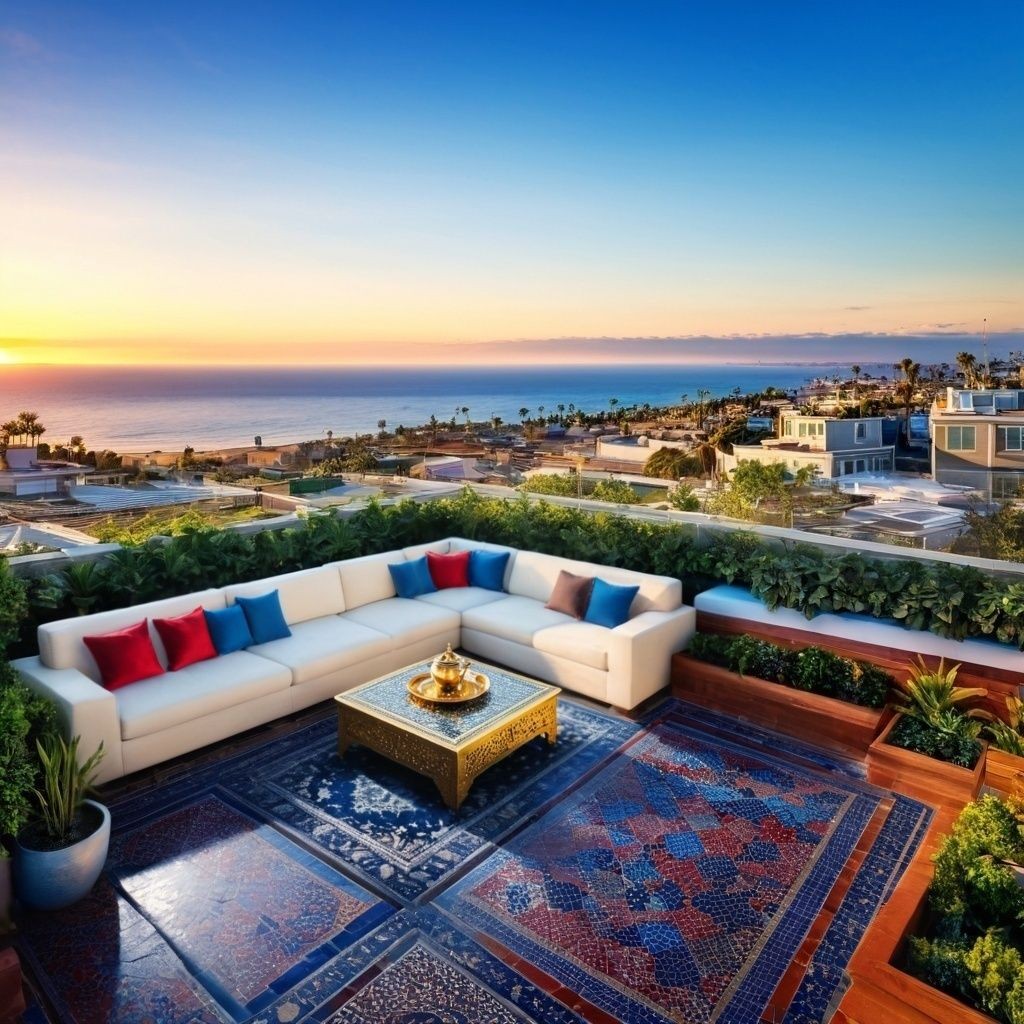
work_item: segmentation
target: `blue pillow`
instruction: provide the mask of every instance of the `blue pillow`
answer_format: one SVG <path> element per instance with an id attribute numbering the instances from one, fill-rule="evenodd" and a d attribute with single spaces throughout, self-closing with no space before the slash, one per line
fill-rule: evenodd
<path id="1" fill-rule="evenodd" d="M 639 586 L 626 586 L 610 584 L 599 578 L 595 578 L 584 620 L 593 623 L 610 628 L 615 628 L 628 620 L 630 607 L 634 598 L 639 590 Z"/>
<path id="2" fill-rule="evenodd" d="M 389 564 L 389 568 L 398 596 L 402 598 L 414 598 L 420 595 L 435 592 L 436 587 L 430 574 L 426 556 L 418 559 L 401 563 Z"/>
<path id="3" fill-rule="evenodd" d="M 266 594 L 255 597 L 236 597 L 236 602 L 242 608 L 255 644 L 261 644 L 292 636 L 282 611 L 278 591 L 274 590 Z"/>
<path id="4" fill-rule="evenodd" d="M 504 574 L 511 552 L 498 552 L 479 549 L 471 551 L 468 576 L 469 585 L 495 591 L 504 591 Z"/>
<path id="5" fill-rule="evenodd" d="M 204 610 L 207 626 L 218 654 L 222 655 L 243 649 L 254 642 L 244 613 L 240 605 L 233 605 L 221 610 Z"/>

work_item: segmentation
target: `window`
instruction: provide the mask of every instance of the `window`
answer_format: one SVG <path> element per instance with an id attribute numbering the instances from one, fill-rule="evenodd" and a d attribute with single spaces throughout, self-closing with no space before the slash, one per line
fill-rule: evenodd
<path id="1" fill-rule="evenodd" d="M 857 422 L 855 425 L 855 440 L 859 442 L 866 440 L 866 424 L 862 422 Z"/>
<path id="2" fill-rule="evenodd" d="M 946 451 L 975 451 L 975 426 L 947 426 L 946 431 Z"/>
<path id="3" fill-rule="evenodd" d="M 1024 428 L 1018 426 L 1014 427 L 998 427 L 998 446 L 1000 450 L 1013 451 L 1020 451 L 1024 450 Z"/>
<path id="4" fill-rule="evenodd" d="M 1020 496 L 1023 479 L 1021 474 L 1013 473 L 1011 474 L 998 474 L 993 476 L 992 487 L 993 499 L 1012 499 Z"/>

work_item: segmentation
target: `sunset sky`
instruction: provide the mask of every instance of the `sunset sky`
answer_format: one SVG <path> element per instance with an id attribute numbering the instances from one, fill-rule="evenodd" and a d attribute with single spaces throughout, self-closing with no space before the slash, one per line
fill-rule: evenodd
<path id="1" fill-rule="evenodd" d="M 474 3 L 59 3 L 9 0 L 0 12 L 0 362 L 430 362 L 441 344 L 504 341 L 510 359 L 517 339 L 971 333 L 1024 332 L 1024 3 L 608 2 Z"/>

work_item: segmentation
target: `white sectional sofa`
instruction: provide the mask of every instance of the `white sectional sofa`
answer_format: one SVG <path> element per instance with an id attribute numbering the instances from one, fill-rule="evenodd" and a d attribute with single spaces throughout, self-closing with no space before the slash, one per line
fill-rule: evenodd
<path id="1" fill-rule="evenodd" d="M 66 734 L 82 736 L 81 751 L 87 755 L 103 740 L 105 751 L 99 782 L 115 779 L 319 702 L 353 686 L 439 653 L 448 642 L 472 654 L 624 709 L 632 708 L 668 684 L 671 653 L 685 648 L 695 629 L 695 609 L 682 605 L 680 581 L 451 537 L 436 543 L 349 560 L 271 578 L 46 624 L 38 628 L 39 655 L 13 663 L 28 686 L 54 700 Z M 151 619 L 180 616 L 199 606 L 209 610 L 223 609 L 239 596 L 260 595 L 276 589 L 292 635 L 108 691 L 82 638 L 123 628 L 148 617 L 154 646 L 163 666 L 167 656 Z M 503 592 L 471 587 L 440 590 L 411 600 L 397 597 L 388 564 L 419 558 L 428 550 L 444 553 L 473 549 L 510 550 Z M 543 608 L 562 569 L 639 587 L 627 622 L 611 630 Z"/>

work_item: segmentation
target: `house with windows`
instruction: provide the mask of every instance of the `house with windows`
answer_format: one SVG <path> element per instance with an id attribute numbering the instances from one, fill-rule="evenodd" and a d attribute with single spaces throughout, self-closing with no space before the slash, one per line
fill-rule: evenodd
<path id="1" fill-rule="evenodd" d="M 819 478 L 832 479 L 857 473 L 877 473 L 893 471 L 894 465 L 894 445 L 885 443 L 883 436 L 883 417 L 870 417 L 851 419 L 801 413 L 797 410 L 783 410 L 780 414 L 777 436 L 763 439 L 756 445 L 735 445 L 731 456 L 721 454 L 719 468 L 728 471 L 741 461 L 752 460 L 767 464 L 783 463 L 791 476 L 806 468 L 813 468 Z"/>
<path id="2" fill-rule="evenodd" d="M 1016 497 L 1024 483 L 1024 389 L 993 389 L 961 390 L 950 387 L 933 405 L 931 419 L 933 476 L 939 483 L 969 486 L 995 499 Z"/>

